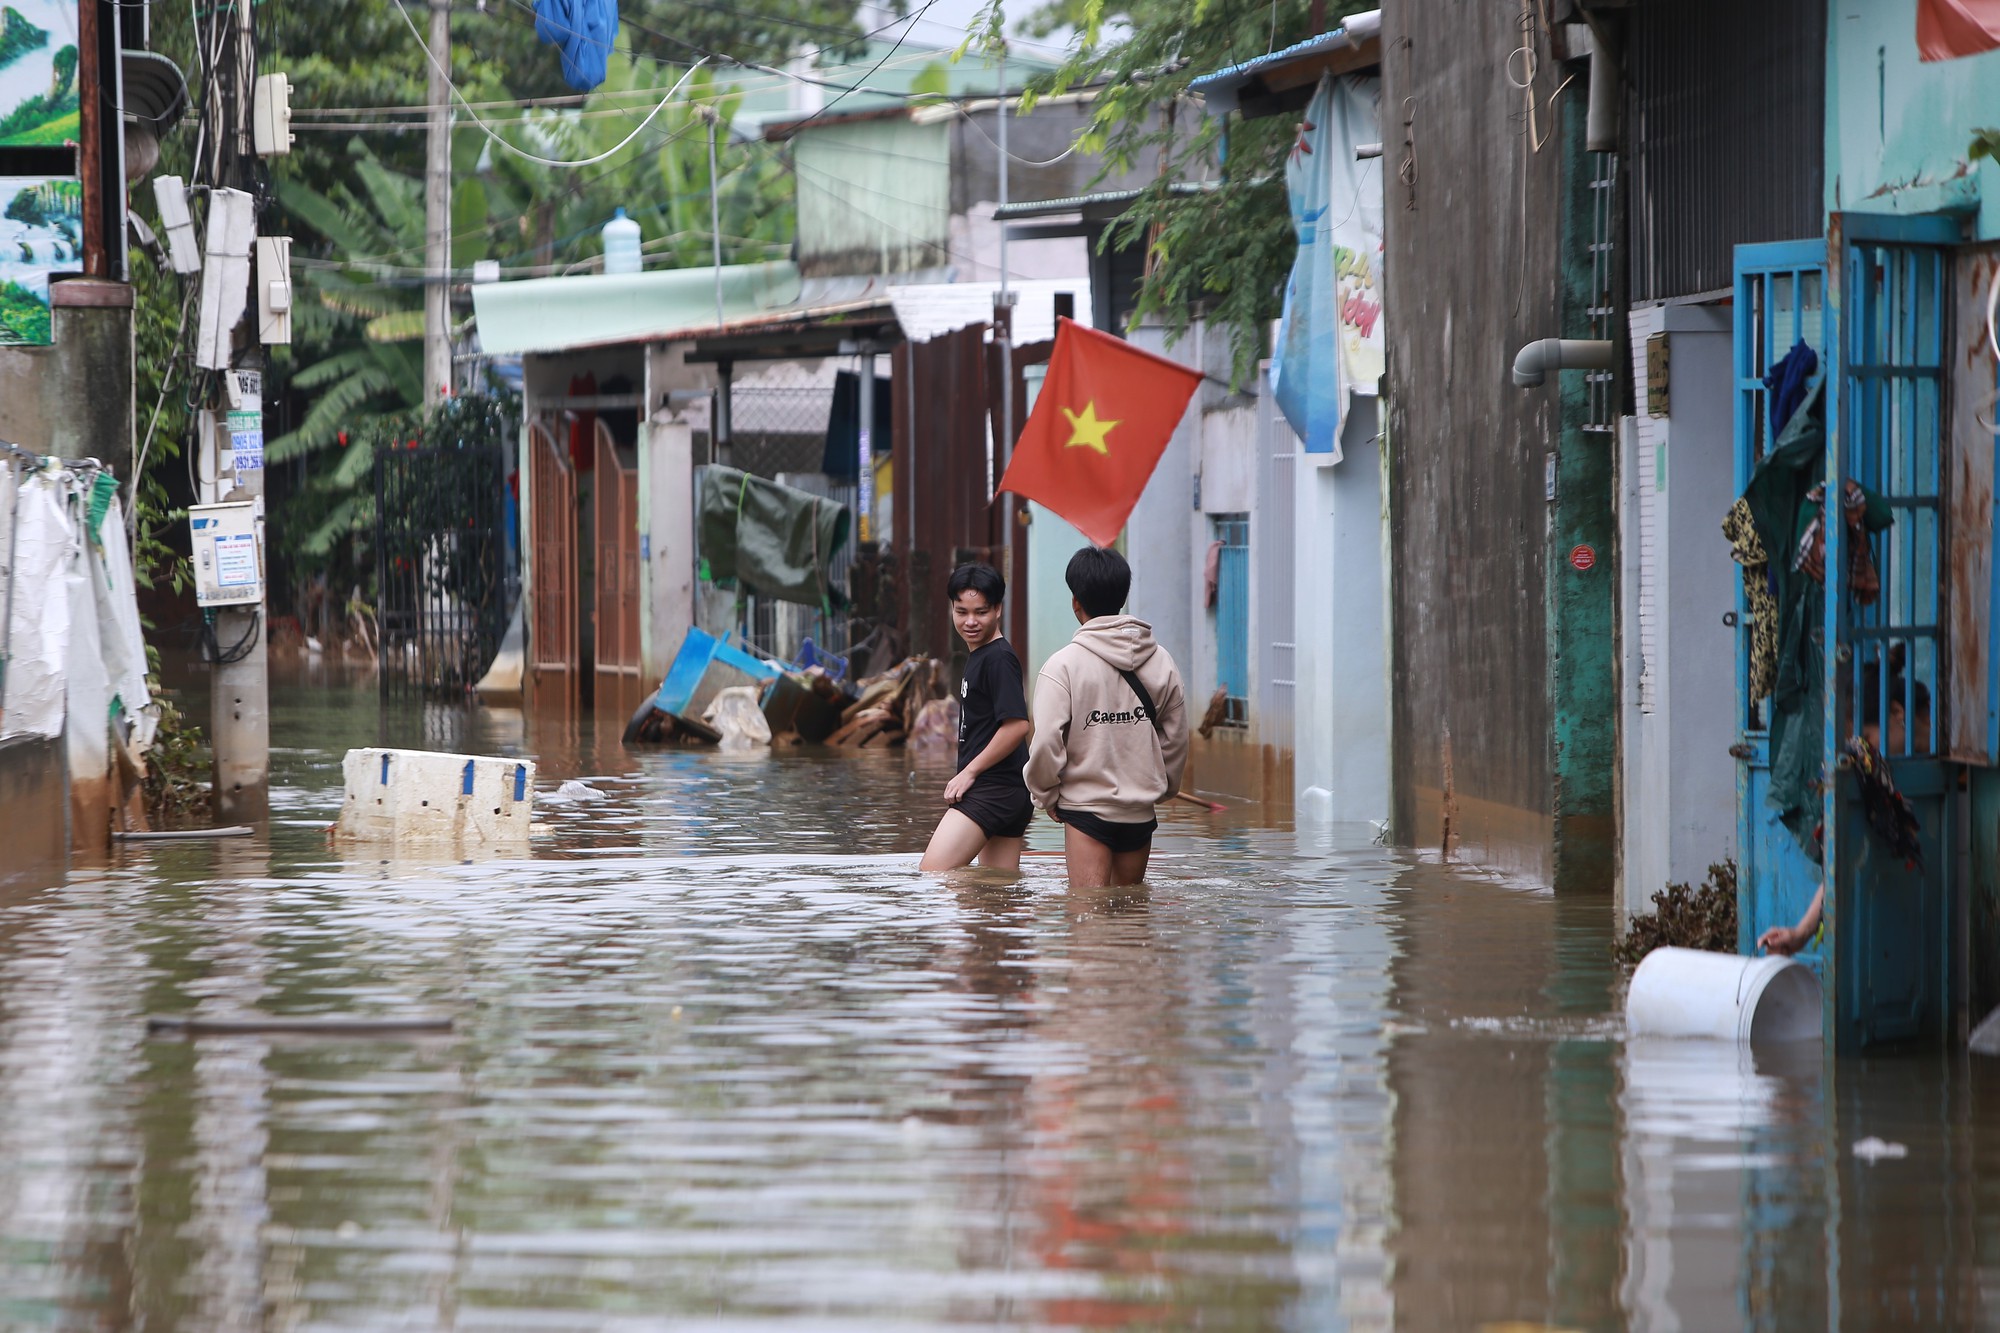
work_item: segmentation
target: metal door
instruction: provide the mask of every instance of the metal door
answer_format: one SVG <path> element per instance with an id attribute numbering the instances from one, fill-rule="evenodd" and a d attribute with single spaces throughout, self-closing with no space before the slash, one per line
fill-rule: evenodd
<path id="1" fill-rule="evenodd" d="M 605 421 L 596 422 L 595 509 L 594 533 L 596 551 L 593 619 L 596 671 L 635 676 L 640 672 L 638 509 L 638 475 L 636 465 L 626 465 Z"/>
<path id="2" fill-rule="evenodd" d="M 1826 242 L 1817 239 L 1735 247 L 1734 353 L 1736 384 L 1735 421 L 1735 483 L 1740 495 L 1783 425 L 1771 426 L 1763 375 L 1799 341 L 1814 349 L 1824 367 L 1832 326 L 1825 303 Z M 1818 888 L 1820 872 L 1768 802 L 1771 774 L 1769 698 L 1751 696 L 1750 665 L 1753 627 L 1740 569 L 1734 610 L 1737 621 L 1736 694 L 1738 727 L 1738 952 L 1752 953 L 1757 936 L 1769 926 L 1797 922 Z M 1824 963 L 1817 941 L 1800 956 L 1824 978 Z"/>
<path id="3" fill-rule="evenodd" d="M 530 427 L 529 511 L 533 538 L 530 551 L 529 686 L 533 703 L 567 705 L 577 698 L 579 644 L 577 618 L 576 479 L 569 455 L 545 426 L 538 422 Z"/>
<path id="4" fill-rule="evenodd" d="M 1854 1049 L 1885 1042 L 1943 1038 L 1950 997 L 1948 769 L 1940 757 L 1943 544 L 1941 504 L 1949 249 L 1958 240 L 1958 226 L 1947 218 L 1843 215 L 1839 219 L 1840 384 L 1829 422 L 1835 460 L 1827 510 L 1850 478 L 1885 499 L 1894 517 L 1891 527 L 1867 540 L 1881 588 L 1872 605 L 1859 605 L 1854 595 L 1848 531 L 1840 521 L 1826 523 L 1827 639 L 1839 646 L 1828 658 L 1826 749 L 1831 763 L 1846 740 L 1874 720 L 1892 777 L 1921 822 L 1921 864 L 1910 864 L 1869 827 L 1853 772 L 1840 762 L 1829 803 L 1827 861 L 1834 869 L 1826 914 L 1834 951 L 1833 1019 L 1839 1048 Z"/>
<path id="5" fill-rule="evenodd" d="M 1215 538 L 1220 542 L 1215 625 L 1218 687 L 1227 693 L 1226 722 L 1232 725 L 1247 725 L 1249 684 L 1249 535 L 1250 523 L 1248 515 L 1225 515 L 1213 519 Z"/>

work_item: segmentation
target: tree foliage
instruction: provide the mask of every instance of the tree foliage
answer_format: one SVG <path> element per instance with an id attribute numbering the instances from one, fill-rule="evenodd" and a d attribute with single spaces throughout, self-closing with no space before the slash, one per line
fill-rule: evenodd
<path id="1" fill-rule="evenodd" d="M 1052 0 L 1032 15 L 1026 29 L 1034 36 L 1074 27 L 1076 44 L 1061 69 L 1032 81 L 1026 112 L 1038 95 L 1097 86 L 1087 146 L 1104 153 L 1104 175 L 1140 168 L 1158 172 L 1105 236 L 1105 246 L 1147 243 L 1150 261 L 1135 313 L 1156 318 L 1177 334 L 1199 315 L 1230 329 L 1237 380 L 1252 372 L 1271 322 L 1280 313 L 1283 289 L 1297 247 L 1286 196 L 1283 167 L 1300 128 L 1295 115 L 1252 119 L 1208 117 L 1187 90 L 1191 81 L 1301 40 L 1312 32 L 1309 0 L 1275 0 L 1271 5 L 1229 5 L 1210 0 Z M 1376 7 L 1373 0 L 1336 0 L 1325 7 L 1329 26 L 1344 15 Z M 990 45 L 1000 37 L 998 4 L 984 13 L 977 41 Z M 1191 196 L 1171 190 L 1176 182 L 1210 182 L 1217 188 Z"/>

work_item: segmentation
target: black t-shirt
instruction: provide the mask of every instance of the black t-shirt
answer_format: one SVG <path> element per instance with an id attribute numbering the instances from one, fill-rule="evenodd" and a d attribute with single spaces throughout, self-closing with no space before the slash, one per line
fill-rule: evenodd
<path id="1" fill-rule="evenodd" d="M 968 657 L 961 687 L 958 769 L 962 770 L 987 748 L 1004 721 L 1028 719 L 1022 669 L 1015 651 L 1004 639 L 996 638 Z M 1029 751 L 1025 740 L 1013 752 L 978 775 L 976 785 L 993 783 L 1020 786 Z"/>

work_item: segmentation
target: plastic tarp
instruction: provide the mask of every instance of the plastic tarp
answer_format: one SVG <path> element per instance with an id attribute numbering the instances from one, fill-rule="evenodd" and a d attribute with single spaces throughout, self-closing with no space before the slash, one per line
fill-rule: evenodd
<path id="1" fill-rule="evenodd" d="M 105 662 L 96 602 L 95 568 L 88 542 L 79 541 L 69 550 L 59 585 L 66 590 L 70 607 L 70 638 L 67 657 L 66 686 L 67 725 L 64 729 L 72 783 L 105 776 L 110 766 L 109 740 L 112 691 Z"/>
<path id="2" fill-rule="evenodd" d="M 1308 107 L 1285 172 L 1299 248 L 1288 283 L 1271 376 L 1276 402 L 1308 453 L 1341 456 L 1339 434 L 1348 394 L 1375 395 L 1385 367 L 1384 332 L 1381 322 L 1382 196 L 1379 160 L 1356 161 L 1355 145 L 1379 142 L 1379 78 L 1353 76 L 1323 77 Z"/>
<path id="3" fill-rule="evenodd" d="M 15 532 L 11 621 L 0 737 L 67 735 L 71 772 L 79 777 L 107 772 L 113 724 L 118 724 L 119 739 L 142 750 L 150 744 L 157 722 L 147 684 L 147 661 L 122 510 L 108 474 L 74 474 L 46 467 L 20 480 Z"/>
<path id="4" fill-rule="evenodd" d="M 561 68 L 566 83 L 580 92 L 587 92 L 602 84 L 606 76 L 608 60 L 619 26 L 616 0 L 535 0 L 536 32 L 539 41 L 559 47 Z"/>
<path id="5" fill-rule="evenodd" d="M 39 470 L 21 479 L 16 500 L 12 574 L 11 622 L 8 628 L 4 715 L 0 715 L 0 737 L 28 736 L 55 737 L 63 731 L 71 632 L 71 604 L 66 579 L 75 542 L 67 501 L 69 486 L 61 475 Z"/>
<path id="6" fill-rule="evenodd" d="M 827 609 L 845 606 L 846 593 L 831 582 L 829 564 L 848 538 L 852 516 L 845 505 L 727 467 L 714 465 L 703 468 L 698 493 L 698 540 L 702 577 L 713 584 L 735 587 L 762 597 Z"/>
<path id="7" fill-rule="evenodd" d="M 98 541 L 91 551 L 98 632 L 114 708 L 128 718 L 134 719 L 151 704 L 148 687 L 146 650 L 139 615 L 135 582 L 120 501 L 112 497 L 96 535 Z"/>

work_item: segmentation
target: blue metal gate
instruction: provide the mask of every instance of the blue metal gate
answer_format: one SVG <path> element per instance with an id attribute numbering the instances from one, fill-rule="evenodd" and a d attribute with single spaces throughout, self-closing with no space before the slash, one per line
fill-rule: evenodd
<path id="1" fill-rule="evenodd" d="M 1950 219 L 1846 214 L 1839 218 L 1841 246 L 1839 385 L 1828 418 L 1835 459 L 1827 511 L 1850 478 L 1881 497 L 1893 512 L 1892 526 L 1868 539 L 1881 590 L 1869 606 L 1856 601 L 1846 525 L 1827 521 L 1827 639 L 1839 646 L 1828 658 L 1826 750 L 1830 763 L 1848 737 L 1873 727 L 1896 784 L 1921 821 L 1921 863 L 1905 861 L 1867 824 L 1854 774 L 1843 761 L 1835 778 L 1827 823 L 1827 863 L 1834 868 L 1826 915 L 1834 950 L 1831 1018 L 1841 1050 L 1894 1041 L 1942 1039 L 1950 1010 L 1948 773 L 1940 754 L 1943 541 L 1941 504 L 1949 249 L 1959 237 Z"/>
<path id="2" fill-rule="evenodd" d="M 1799 341 L 1814 349 L 1824 366 L 1833 328 L 1827 311 L 1825 275 L 1826 242 L 1816 239 L 1735 247 L 1734 353 L 1736 388 L 1735 417 L 1735 483 L 1740 495 L 1783 425 L 1771 425 L 1763 375 Z M 1771 925 L 1793 923 L 1806 910 L 1819 884 L 1819 867 L 1807 856 L 1768 801 L 1771 778 L 1769 697 L 1752 697 L 1750 667 L 1754 622 L 1740 572 L 1736 595 L 1738 762 L 1739 953 L 1751 953 L 1757 936 Z M 1799 956 L 1825 978 L 1824 960 L 1817 941 Z"/>

